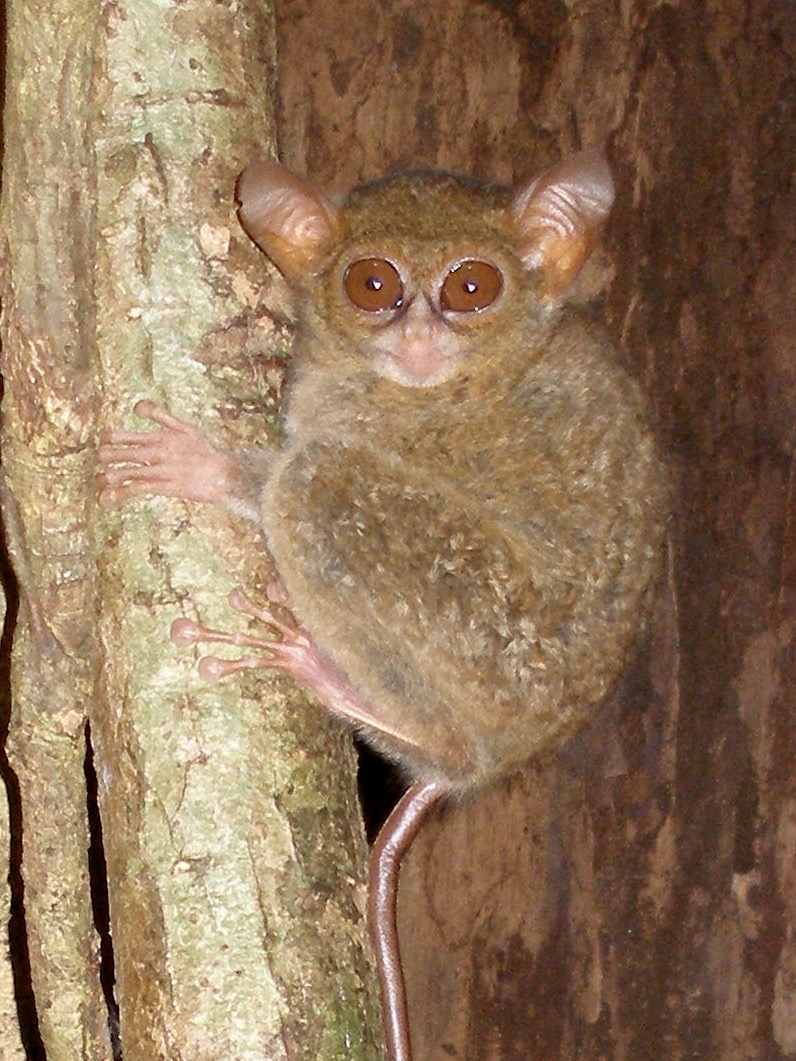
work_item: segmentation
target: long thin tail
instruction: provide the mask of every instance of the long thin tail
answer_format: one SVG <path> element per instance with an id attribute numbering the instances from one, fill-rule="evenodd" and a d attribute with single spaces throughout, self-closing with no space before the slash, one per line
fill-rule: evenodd
<path id="1" fill-rule="evenodd" d="M 443 781 L 433 780 L 418 783 L 410 787 L 395 807 L 377 836 L 370 858 L 369 923 L 380 982 L 387 1051 L 390 1061 L 412 1061 L 405 984 L 397 928 L 397 896 L 401 861 L 417 835 L 431 808 L 450 790 Z"/>

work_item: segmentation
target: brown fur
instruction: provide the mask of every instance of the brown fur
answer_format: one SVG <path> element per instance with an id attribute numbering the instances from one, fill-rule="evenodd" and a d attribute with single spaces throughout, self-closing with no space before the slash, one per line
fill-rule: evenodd
<path id="1" fill-rule="evenodd" d="M 376 184 L 356 193 L 339 213 L 339 229 L 299 283 L 299 339 L 287 417 L 287 441 L 266 488 L 260 513 L 271 548 L 300 622 L 363 696 L 406 735 L 412 751 L 374 730 L 365 733 L 381 750 L 402 760 L 414 776 L 439 776 L 464 787 L 515 765 L 568 736 L 607 694 L 637 637 L 646 587 L 658 564 L 665 503 L 664 478 L 638 390 L 620 367 L 602 331 L 539 298 L 539 270 L 528 270 L 519 257 L 523 236 L 511 219 L 508 196 L 441 177 L 422 175 Z M 373 331 L 392 327 L 351 312 L 340 279 L 347 261 L 372 254 L 407 263 L 418 288 L 426 291 L 443 263 L 464 255 L 490 258 L 504 270 L 505 287 L 500 305 L 467 321 L 454 337 L 464 352 L 460 370 L 436 387 L 403 386 L 373 368 Z"/>

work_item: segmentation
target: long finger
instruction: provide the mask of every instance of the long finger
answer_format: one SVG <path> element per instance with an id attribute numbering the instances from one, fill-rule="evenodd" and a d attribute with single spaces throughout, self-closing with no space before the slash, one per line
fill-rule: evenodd
<path id="1" fill-rule="evenodd" d="M 113 442 L 100 445 L 97 452 L 100 463 L 107 465 L 127 462 L 147 464 L 156 463 L 163 460 L 163 449 L 157 436 L 143 435 L 137 436 L 129 435 L 126 440 L 115 436 Z"/>
<path id="2" fill-rule="evenodd" d="M 110 507 L 136 497 L 153 497 L 151 480 L 128 480 L 118 483 L 99 483 L 98 501 L 102 507 Z M 158 485 L 157 497 L 163 497 L 181 499 L 185 495 L 181 485 L 165 482 Z"/>
<path id="3" fill-rule="evenodd" d="M 165 409 L 152 401 L 144 399 L 136 403 L 133 410 L 136 415 L 143 418 L 153 420 L 164 428 L 181 432 L 192 431 L 192 426 L 180 419 L 174 416 Z"/>
<path id="4" fill-rule="evenodd" d="M 170 468 L 156 465 L 138 464 L 134 465 L 115 465 L 103 470 L 98 476 L 99 481 L 112 487 L 126 482 L 141 482 L 150 484 L 150 490 L 155 483 L 158 488 L 158 493 L 162 493 L 162 485 L 171 483 L 185 491 L 185 485 L 179 476 L 175 476 Z"/>
<path id="5" fill-rule="evenodd" d="M 100 446 L 112 444 L 123 444 L 127 445 L 136 444 L 143 440 L 154 440 L 163 437 L 163 431 L 159 430 L 150 432 L 136 432 L 118 429 L 109 429 L 101 432 L 100 437 Z"/>

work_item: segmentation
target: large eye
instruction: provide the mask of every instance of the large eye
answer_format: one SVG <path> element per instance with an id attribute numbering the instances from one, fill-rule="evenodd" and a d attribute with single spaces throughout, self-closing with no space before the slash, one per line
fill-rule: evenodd
<path id="1" fill-rule="evenodd" d="M 450 269 L 443 282 L 440 293 L 440 305 L 443 310 L 460 313 L 482 310 L 491 305 L 497 298 L 502 290 L 503 282 L 500 271 L 493 265 L 485 261 L 472 259 L 459 262 Z"/>
<path id="2" fill-rule="evenodd" d="M 401 305 L 404 293 L 402 280 L 395 266 L 385 259 L 377 258 L 366 258 L 352 262 L 346 270 L 343 280 L 344 289 L 351 302 L 360 309 L 371 312 L 397 309 Z"/>

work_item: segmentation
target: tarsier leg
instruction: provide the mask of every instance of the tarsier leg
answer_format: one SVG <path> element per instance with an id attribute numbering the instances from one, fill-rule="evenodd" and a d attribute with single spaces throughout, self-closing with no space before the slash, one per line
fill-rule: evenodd
<path id="1" fill-rule="evenodd" d="M 404 976 L 401 962 L 397 926 L 397 897 L 401 861 L 413 842 L 432 807 L 450 790 L 444 781 L 432 780 L 415 784 L 401 798 L 377 836 L 370 858 L 369 911 L 369 926 L 379 972 L 387 1050 L 390 1061 L 412 1061 Z"/>

